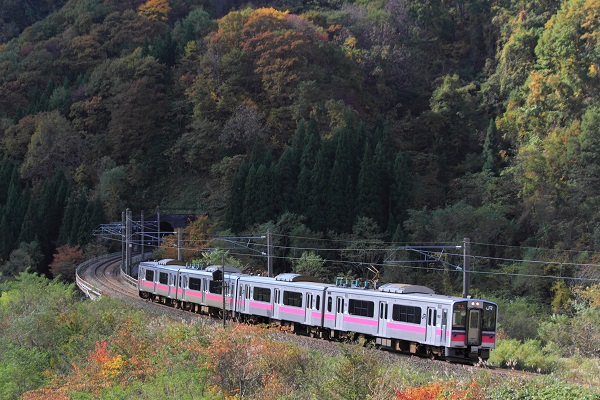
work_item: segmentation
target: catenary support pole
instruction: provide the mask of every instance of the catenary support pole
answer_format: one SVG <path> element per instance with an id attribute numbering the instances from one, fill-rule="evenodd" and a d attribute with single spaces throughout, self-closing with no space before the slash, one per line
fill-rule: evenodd
<path id="1" fill-rule="evenodd" d="M 469 295 L 469 280 L 470 258 L 470 238 L 464 238 L 463 247 L 464 254 L 463 275 L 463 298 L 467 298 Z"/>
<path id="2" fill-rule="evenodd" d="M 268 229 L 267 234 L 267 259 L 268 273 L 268 277 L 273 277 L 273 270 L 272 249 L 272 233 L 270 229 Z"/>

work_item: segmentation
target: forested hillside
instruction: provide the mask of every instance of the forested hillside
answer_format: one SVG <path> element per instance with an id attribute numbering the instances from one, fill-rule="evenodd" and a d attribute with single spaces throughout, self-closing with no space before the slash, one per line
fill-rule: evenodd
<path id="1" fill-rule="evenodd" d="M 318 238 L 386 242 L 459 242 L 466 236 L 478 243 L 479 269 L 517 274 L 492 276 L 504 291 L 534 296 L 549 305 L 560 294 L 555 280 L 526 281 L 522 274 L 565 276 L 586 284 L 600 277 L 593 253 L 600 244 L 600 106 L 600 67 L 599 2 L 591 0 L 543 1 L 338 1 L 253 1 L 167 0 L 40 0 L 27 2 L 24 10 L 14 1 L 0 1 L 0 236 L 0 270 L 12 276 L 29 264 L 45 274 L 59 246 L 85 246 L 99 222 L 120 220 L 122 210 L 185 209 L 207 214 L 216 230 L 240 234 L 272 230 L 279 234 Z M 568 263 L 568 268 L 501 261 L 536 259 Z M 290 270 L 284 249 L 275 269 Z M 404 276 L 387 271 L 389 279 L 408 279 Z M 381 262 L 384 256 L 375 254 L 370 261 Z"/>

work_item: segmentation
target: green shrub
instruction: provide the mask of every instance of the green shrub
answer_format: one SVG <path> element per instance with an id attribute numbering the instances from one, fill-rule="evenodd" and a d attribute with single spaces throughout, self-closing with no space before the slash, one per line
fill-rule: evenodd
<path id="1" fill-rule="evenodd" d="M 571 384 L 567 384 L 563 381 L 552 378 L 534 379 L 513 378 L 504 380 L 495 386 L 488 387 L 486 391 L 486 399 L 491 400 L 503 400 L 507 399 L 516 400 L 554 400 L 558 399 L 565 400 L 590 400 L 599 398 L 600 392 L 596 389 Z"/>
<path id="2" fill-rule="evenodd" d="M 490 355 L 489 363 L 496 366 L 547 373 L 554 371 L 560 366 L 558 355 L 552 352 L 547 348 L 542 348 L 540 341 L 534 340 L 528 340 L 523 342 L 513 339 L 509 339 L 500 341 Z"/>

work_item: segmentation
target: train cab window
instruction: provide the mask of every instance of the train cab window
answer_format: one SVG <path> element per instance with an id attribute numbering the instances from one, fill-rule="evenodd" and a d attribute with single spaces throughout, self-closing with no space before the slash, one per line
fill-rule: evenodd
<path id="1" fill-rule="evenodd" d="M 189 281 L 189 289 L 197 291 L 201 291 L 201 279 L 195 278 L 191 278 L 190 276 Z"/>
<path id="2" fill-rule="evenodd" d="M 329 296 L 327 302 L 327 312 L 332 312 L 332 298 L 333 297 Z"/>
<path id="3" fill-rule="evenodd" d="M 167 285 L 169 282 L 169 276 L 167 273 L 161 272 L 159 274 L 159 283 Z"/>
<path id="4" fill-rule="evenodd" d="M 267 288 L 255 287 L 253 293 L 253 299 L 256 301 L 266 302 L 270 302 L 271 300 L 271 289 Z"/>
<path id="5" fill-rule="evenodd" d="M 283 296 L 283 303 L 284 305 L 297 307 L 302 307 L 302 293 L 298 292 L 294 292 L 286 291 L 284 289 Z"/>
<path id="6" fill-rule="evenodd" d="M 145 280 L 153 282 L 154 280 L 154 271 L 152 270 L 146 270 L 145 276 Z"/>
<path id="7" fill-rule="evenodd" d="M 404 305 L 394 304 L 392 310 L 392 320 L 394 321 L 412 323 L 417 324 L 421 324 L 421 308 L 417 307 Z"/>
<path id="8" fill-rule="evenodd" d="M 374 317 L 374 302 L 369 301 L 350 299 L 348 305 L 348 314 L 365 317 Z"/>
<path id="9" fill-rule="evenodd" d="M 453 310 L 452 325 L 453 330 L 466 330 L 467 310 L 467 302 L 459 302 L 454 304 Z"/>
<path id="10" fill-rule="evenodd" d="M 482 330 L 487 331 L 496 331 L 496 322 L 497 306 L 493 304 L 489 303 L 484 303 L 483 314 L 483 319 Z"/>

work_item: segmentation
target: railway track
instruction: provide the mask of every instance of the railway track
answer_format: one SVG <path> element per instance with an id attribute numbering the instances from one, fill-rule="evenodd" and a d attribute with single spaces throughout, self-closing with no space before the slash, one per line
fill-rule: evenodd
<path id="1" fill-rule="evenodd" d="M 136 288 L 129 277 L 129 283 L 120 270 L 121 255 L 113 255 L 81 267 L 78 271 L 78 278 L 94 288 L 103 296 L 114 297 L 125 299 L 142 308 L 148 307 L 177 318 L 188 320 L 196 318 L 203 318 L 219 325 L 221 321 L 206 315 L 196 314 L 174 308 L 170 306 L 141 299 Z M 444 361 L 428 359 L 398 352 L 375 350 L 384 362 L 408 362 L 421 368 L 429 370 L 434 369 L 445 375 L 472 375 L 487 371 L 495 375 L 511 376 L 529 378 L 539 376 L 539 374 L 516 370 L 498 368 L 486 365 L 480 366 L 475 366 L 463 364 L 452 364 Z M 287 333 L 273 328 L 270 332 L 281 341 L 292 341 L 303 348 L 320 351 L 326 354 L 339 355 L 341 351 L 339 343 Z"/>

